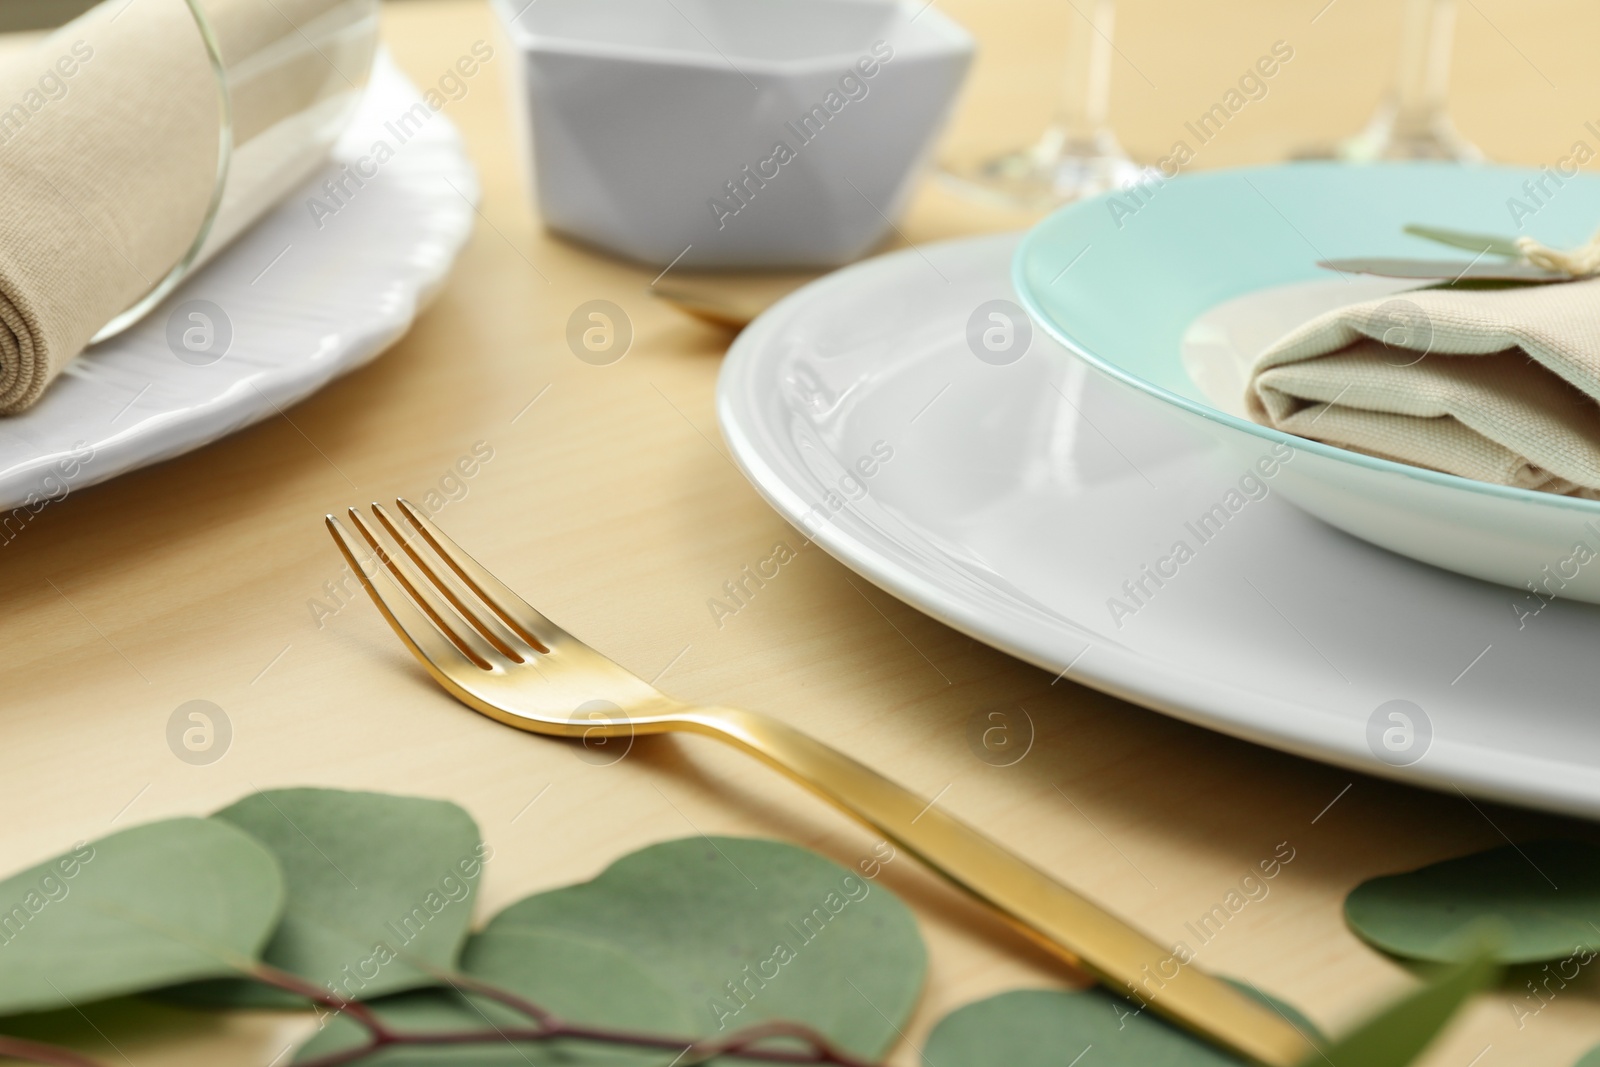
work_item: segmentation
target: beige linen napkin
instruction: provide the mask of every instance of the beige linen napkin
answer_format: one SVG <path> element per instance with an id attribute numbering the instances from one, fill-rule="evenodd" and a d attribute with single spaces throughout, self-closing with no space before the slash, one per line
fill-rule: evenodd
<path id="1" fill-rule="evenodd" d="M 1246 403 L 1254 420 L 1287 432 L 1386 458 L 1488 482 L 1600 499 L 1600 279 L 1496 290 L 1422 289 L 1352 305 L 1324 314 L 1290 333 L 1260 356 L 1251 371 Z"/>
<path id="2" fill-rule="evenodd" d="M 219 137 L 218 96 L 213 73 L 187 8 L 177 0 L 114 0 L 11 58 L 0 69 L 0 414 L 12 414 L 35 404 L 47 385 L 105 324 L 151 289 L 189 249 L 203 220 L 215 183 Z M 349 83 L 309 43 L 302 29 L 341 7 L 343 0 L 205 0 L 225 63 L 233 74 L 236 146 L 307 107 L 334 86 L 345 91 Z"/>

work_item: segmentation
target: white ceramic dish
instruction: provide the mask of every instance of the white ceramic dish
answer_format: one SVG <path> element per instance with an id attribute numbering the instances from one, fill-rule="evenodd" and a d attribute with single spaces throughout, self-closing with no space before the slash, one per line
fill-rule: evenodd
<path id="1" fill-rule="evenodd" d="M 914 0 L 493 0 L 509 65 L 506 69 L 529 189 L 547 226 L 613 253 L 661 267 L 832 266 L 860 257 L 887 234 L 961 84 L 974 47 L 970 37 L 936 7 Z"/>
<path id="2" fill-rule="evenodd" d="M 477 177 L 448 118 L 428 111 L 416 89 L 381 52 L 365 100 L 334 152 L 334 162 L 273 210 L 138 324 L 74 360 L 34 409 L 0 420 L 0 545 L 14 538 L 49 499 L 200 446 L 289 407 L 333 379 L 373 358 L 402 336 L 444 279 L 473 226 Z M 365 161 L 359 170 L 373 173 L 360 187 L 347 178 L 341 204 L 322 185 L 345 165 Z M 412 115 L 404 145 L 387 125 Z M 380 140 L 396 151 L 381 164 L 371 158 Z"/>
<path id="3" fill-rule="evenodd" d="M 1298 438 L 1242 417 L 1236 397 L 1218 398 L 1218 382 L 1193 378 L 1196 339 L 1250 356 L 1316 313 L 1385 290 L 1362 282 L 1345 283 L 1315 265 L 1318 259 L 1375 255 L 1441 257 L 1439 246 L 1402 232 L 1407 223 L 1421 222 L 1475 232 L 1503 229 L 1505 200 L 1541 172 L 1522 168 L 1414 163 L 1351 165 L 1306 163 L 1202 174 L 1144 188 L 1136 203 L 1125 194 L 1070 204 L 1029 232 L 1012 269 L 1020 300 L 1043 329 L 1101 372 L 1156 399 L 1247 458 L 1273 447 L 1295 447 L 1304 457 L 1281 477 L 1282 493 L 1313 514 L 1363 539 L 1437 566 L 1545 596 L 1600 602 L 1600 501 L 1490 484 Z M 1600 214 L 1600 179 L 1580 176 L 1528 223 L 1528 232 L 1562 248 L 1584 242 Z"/>
<path id="4" fill-rule="evenodd" d="M 1002 366 L 977 359 L 966 338 L 970 319 L 986 300 L 1014 300 L 1007 273 L 1016 238 L 1007 236 L 934 245 L 881 257 L 836 273 L 787 298 L 739 336 L 718 385 L 720 425 L 741 467 L 776 509 L 853 569 L 936 618 L 1048 670 L 1202 725 L 1308 756 L 1417 783 L 1593 817 L 1600 816 L 1599 608 L 1563 600 L 1549 603 L 1408 560 L 1349 536 L 1290 505 L 1278 490 L 1304 454 L 1273 465 L 1270 477 L 1160 402 L 1100 376 L 1035 330 L 1025 356 Z M 1232 493 L 1243 503 L 1203 542 L 1190 527 Z M 1141 582 L 1149 592 L 1132 601 L 1122 583 Z M 1177 542 L 1189 543 L 1191 559 L 1174 562 Z M 1174 571 L 1157 586 L 1144 568 Z"/>

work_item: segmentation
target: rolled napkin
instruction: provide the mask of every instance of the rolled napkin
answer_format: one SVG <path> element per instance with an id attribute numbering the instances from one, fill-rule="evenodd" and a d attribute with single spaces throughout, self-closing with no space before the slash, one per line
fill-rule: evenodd
<path id="1" fill-rule="evenodd" d="M 0 70 L 0 414 L 13 414 L 34 404 L 54 377 L 104 326 L 150 291 L 189 252 L 204 220 L 216 186 L 220 121 L 217 80 L 195 23 L 182 0 L 114 0 L 10 58 Z M 324 162 L 340 119 L 365 79 L 373 48 L 361 26 L 371 19 L 372 0 L 204 0 L 231 86 L 234 153 L 226 197 L 204 254 L 213 253 Z"/>
<path id="2" fill-rule="evenodd" d="M 1428 288 L 1338 308 L 1303 325 L 1262 353 L 1251 370 L 1246 402 L 1254 420 L 1290 433 L 1385 458 L 1492 483 L 1600 499 L 1600 278 L 1563 283 L 1499 289 Z"/>

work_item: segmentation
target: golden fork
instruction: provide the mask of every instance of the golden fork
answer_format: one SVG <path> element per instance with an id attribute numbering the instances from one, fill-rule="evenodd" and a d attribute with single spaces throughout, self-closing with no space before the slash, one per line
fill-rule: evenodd
<path id="1" fill-rule="evenodd" d="M 500 722 L 535 733 L 564 737 L 619 737 L 680 731 L 711 736 L 758 757 L 862 821 L 986 904 L 1076 967 L 1191 1031 L 1253 1061 L 1275 1067 L 1297 1065 L 1315 1050 L 1304 1035 L 1278 1012 L 1207 974 L 964 823 L 868 767 L 774 719 L 734 708 L 695 706 L 671 698 L 551 622 L 475 561 L 413 505 L 402 499 L 396 503 L 418 536 L 407 536 L 380 504 L 371 509 L 392 541 L 386 541 L 354 507 L 347 514 L 379 562 L 368 567 L 338 517 L 327 516 L 329 531 L 383 615 L 432 676 L 457 699 Z M 616 705 L 621 712 L 605 722 L 583 717 L 577 710 L 598 699 Z"/>

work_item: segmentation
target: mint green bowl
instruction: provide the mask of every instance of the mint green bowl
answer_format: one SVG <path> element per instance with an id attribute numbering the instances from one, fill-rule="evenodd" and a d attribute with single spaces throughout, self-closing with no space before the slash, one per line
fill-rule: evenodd
<path id="1" fill-rule="evenodd" d="M 1069 205 L 1034 227 L 1012 261 L 1014 286 L 1034 321 L 1097 371 L 1168 406 L 1178 417 L 1198 421 L 1239 453 L 1243 466 L 1286 446 L 1295 451 L 1273 482 L 1290 501 L 1336 527 L 1396 552 L 1453 571 L 1523 590 L 1530 582 L 1566 598 L 1600 603 L 1600 563 L 1570 566 L 1578 542 L 1600 555 L 1600 502 L 1490 484 L 1360 454 L 1283 433 L 1231 413 L 1192 381 L 1182 354 L 1191 324 L 1220 305 L 1275 287 L 1326 280 L 1337 287 L 1339 277 L 1314 265 L 1318 259 L 1368 255 L 1459 258 L 1458 253 L 1401 232 L 1411 222 L 1485 233 L 1518 234 L 1508 203 L 1514 198 L 1536 210 L 1520 230 L 1556 247 L 1582 244 L 1600 222 L 1600 179 L 1578 175 L 1534 201 L 1522 186 L 1543 176 L 1534 169 L 1426 164 L 1343 165 L 1306 163 L 1208 173 Z"/>

